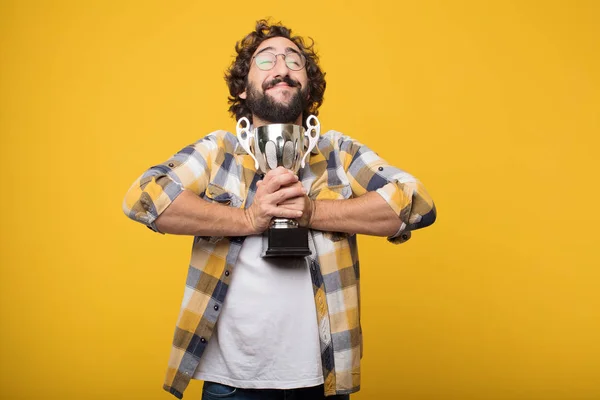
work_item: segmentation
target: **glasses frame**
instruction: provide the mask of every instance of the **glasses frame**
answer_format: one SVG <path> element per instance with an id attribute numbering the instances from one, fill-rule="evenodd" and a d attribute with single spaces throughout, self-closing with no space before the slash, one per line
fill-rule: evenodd
<path id="1" fill-rule="evenodd" d="M 289 70 L 294 71 L 300 71 L 306 67 L 306 58 L 303 54 L 295 52 L 284 53 L 280 53 L 276 54 L 268 51 L 265 51 L 255 55 L 251 59 L 259 70 L 264 71 L 268 71 L 272 70 L 276 66 L 280 55 L 283 56 L 284 63 Z M 264 54 L 272 54 L 275 58 L 275 62 L 271 68 L 267 69 L 262 69 L 256 62 L 256 58 Z M 294 69 L 290 68 L 286 61 L 287 55 L 294 54 L 299 55 L 302 61 L 302 66 L 298 69 Z"/>

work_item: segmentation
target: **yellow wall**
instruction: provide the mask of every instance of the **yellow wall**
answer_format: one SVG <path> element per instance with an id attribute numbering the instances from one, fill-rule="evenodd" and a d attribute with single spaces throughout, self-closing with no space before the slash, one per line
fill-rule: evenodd
<path id="1" fill-rule="evenodd" d="M 320 119 L 324 129 L 338 129 L 367 143 L 389 161 L 415 174 L 426 184 L 437 203 L 440 218 L 434 226 L 415 234 L 409 243 L 395 247 L 377 238 L 361 237 L 364 330 L 363 389 L 354 399 L 446 400 L 451 399 L 544 400 L 600 399 L 600 258 L 598 254 L 598 156 L 600 125 L 600 4 L 596 1 L 303 1 L 203 2 L 185 1 L 5 1 L 0 2 L 0 181 L 1 282 L 0 398 L 5 399 L 169 399 L 161 388 L 183 289 L 190 250 L 190 238 L 162 236 L 128 220 L 121 212 L 122 196 L 139 173 L 212 130 L 235 128 L 225 109 L 227 91 L 222 75 L 232 58 L 234 42 L 251 30 L 256 19 L 271 15 L 316 40 L 329 83 Z M 185 397 L 199 400 L 201 383 L 193 382 Z"/>

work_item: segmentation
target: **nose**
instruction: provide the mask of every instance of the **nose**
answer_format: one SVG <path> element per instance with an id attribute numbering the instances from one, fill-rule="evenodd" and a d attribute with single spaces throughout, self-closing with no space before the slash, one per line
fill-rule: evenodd
<path id="1" fill-rule="evenodd" d="M 279 54 L 277 55 L 276 56 L 276 62 L 273 71 L 276 75 L 281 76 L 285 76 L 289 74 L 289 70 L 286 64 L 284 59 L 285 55 L 283 54 Z"/>

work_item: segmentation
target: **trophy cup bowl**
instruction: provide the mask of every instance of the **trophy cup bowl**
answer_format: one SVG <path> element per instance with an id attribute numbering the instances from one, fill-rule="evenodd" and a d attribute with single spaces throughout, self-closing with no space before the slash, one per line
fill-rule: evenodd
<path id="1" fill-rule="evenodd" d="M 250 130 L 250 125 L 248 119 L 244 117 L 239 120 L 237 124 L 238 141 L 255 162 L 255 168 L 265 174 L 271 170 L 281 166 L 288 169 L 297 174 L 300 169 L 304 167 L 307 158 L 318 142 L 320 131 L 320 124 L 316 116 L 312 115 L 307 118 L 307 131 L 301 126 L 293 124 L 269 124 Z M 298 226 L 297 220 L 285 218 L 273 218 L 268 231 L 268 246 L 264 256 L 268 257 L 283 256 L 306 256 L 311 254 L 308 246 L 308 228 Z M 305 138 L 308 139 L 308 146 L 305 146 Z"/>

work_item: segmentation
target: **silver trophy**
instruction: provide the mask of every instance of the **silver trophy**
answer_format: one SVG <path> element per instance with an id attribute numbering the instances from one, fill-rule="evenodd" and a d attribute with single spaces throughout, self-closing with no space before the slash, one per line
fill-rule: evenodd
<path id="1" fill-rule="evenodd" d="M 255 168 L 265 174 L 272 169 L 282 166 L 297 174 L 300 169 L 304 167 L 307 159 L 317 143 L 320 135 L 320 123 L 316 116 L 310 115 L 306 120 L 307 131 L 301 126 L 293 124 L 269 124 L 251 130 L 249 121 L 245 116 L 239 119 L 236 126 L 238 142 L 255 161 Z M 268 231 L 268 246 L 264 256 L 306 256 L 311 254 L 308 246 L 308 229 L 299 227 L 297 220 L 284 218 L 273 218 Z"/>

